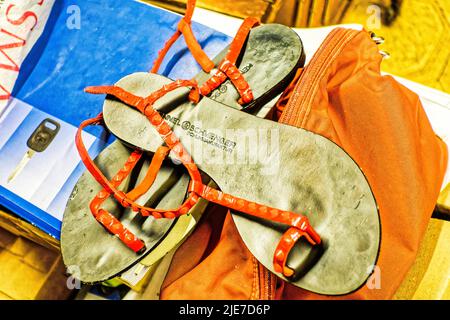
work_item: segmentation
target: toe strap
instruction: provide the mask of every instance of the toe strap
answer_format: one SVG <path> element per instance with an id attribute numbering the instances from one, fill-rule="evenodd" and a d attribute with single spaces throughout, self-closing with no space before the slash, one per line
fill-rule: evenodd
<path id="1" fill-rule="evenodd" d="M 275 250 L 273 262 L 274 270 L 279 273 L 281 273 L 288 278 L 294 275 L 295 271 L 287 265 L 287 261 L 290 253 L 292 249 L 301 237 L 304 236 L 312 246 L 318 244 L 307 232 L 303 231 L 296 227 L 291 227 L 284 233 L 277 246 Z"/>
<path id="2" fill-rule="evenodd" d="M 192 29 L 192 22 L 191 22 L 195 7 L 196 0 L 188 0 L 187 3 L 185 16 L 179 21 L 177 28 L 175 32 L 168 40 L 164 45 L 164 47 L 160 50 L 151 70 L 152 73 L 157 73 L 166 55 L 172 46 L 177 40 L 181 35 L 183 35 L 188 48 L 191 52 L 194 58 L 199 64 L 205 72 L 209 73 L 214 67 L 214 64 L 209 58 L 203 50 L 201 46 L 196 39 Z"/>

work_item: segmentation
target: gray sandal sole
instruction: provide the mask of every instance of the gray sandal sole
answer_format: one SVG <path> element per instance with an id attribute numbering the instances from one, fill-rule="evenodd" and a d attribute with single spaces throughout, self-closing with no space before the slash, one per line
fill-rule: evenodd
<path id="1" fill-rule="evenodd" d="M 208 98 L 203 98 L 197 105 L 187 102 L 188 89 L 182 88 L 168 94 L 155 104 L 155 109 L 164 110 L 169 124 L 201 170 L 205 173 L 226 193 L 272 207 L 306 214 L 312 225 L 321 236 L 324 244 L 321 253 L 300 241 L 294 249 L 287 263 L 292 267 L 303 266 L 295 278 L 286 279 L 280 274 L 276 274 L 297 286 L 318 293 L 332 295 L 346 294 L 359 288 L 367 279 L 377 259 L 380 241 L 380 225 L 377 205 L 367 181 L 359 167 L 347 153 L 331 141 L 315 133 L 259 118 L 222 105 Z M 137 111 L 107 96 L 104 107 L 105 120 L 109 128 L 118 138 L 146 151 L 153 152 L 162 144 L 162 140 L 147 119 Z M 255 257 L 267 268 L 273 272 L 272 259 L 275 248 L 286 228 L 263 220 L 251 219 L 235 213 L 234 218 L 239 231 L 246 244 Z M 138 96 L 147 96 L 172 80 L 154 74 L 138 73 L 123 78 L 116 85 Z M 249 160 L 254 153 L 253 149 L 258 140 L 248 142 L 248 132 L 263 135 L 259 148 L 272 144 L 273 149 L 260 152 L 256 163 Z M 110 122 L 120 118 L 127 123 L 119 126 Z M 242 161 L 222 161 L 228 159 L 242 159 L 242 155 L 247 158 Z"/>

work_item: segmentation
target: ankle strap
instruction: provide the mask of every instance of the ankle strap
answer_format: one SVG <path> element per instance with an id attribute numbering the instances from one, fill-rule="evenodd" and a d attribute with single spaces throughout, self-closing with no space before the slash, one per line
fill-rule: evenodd
<path id="1" fill-rule="evenodd" d="M 243 105 L 250 103 L 254 97 L 249 85 L 240 70 L 236 67 L 236 63 L 248 37 L 250 30 L 261 24 L 257 18 L 249 17 L 244 20 L 230 46 L 227 54 L 223 60 L 219 63 L 217 72 L 200 87 L 201 94 L 205 96 L 209 94 L 228 79 L 229 79 L 237 90 L 240 96 L 239 103 Z M 180 36 L 184 36 L 187 46 L 194 58 L 204 71 L 208 73 L 213 69 L 215 65 L 202 49 L 192 32 L 191 21 L 196 2 L 195 0 L 188 0 L 185 16 L 178 22 L 177 30 L 165 44 L 162 50 L 160 50 L 151 70 L 152 73 L 157 73 L 167 53 Z"/>
<path id="2" fill-rule="evenodd" d="M 228 79 L 230 80 L 240 95 L 239 104 L 244 105 L 253 101 L 253 93 L 240 70 L 236 67 L 236 63 L 247 39 L 251 29 L 260 24 L 257 18 L 250 17 L 244 20 L 230 46 L 227 54 L 223 60 L 219 63 L 217 72 L 200 87 L 201 94 L 205 96 L 208 95 Z M 180 36 L 183 35 L 188 48 L 197 62 L 207 74 L 216 66 L 203 50 L 194 35 L 191 26 L 191 21 L 195 7 L 196 0 L 188 0 L 185 16 L 178 22 L 177 30 L 158 53 L 158 56 L 150 72 L 154 73 L 158 73 L 163 60 L 170 49 Z"/>

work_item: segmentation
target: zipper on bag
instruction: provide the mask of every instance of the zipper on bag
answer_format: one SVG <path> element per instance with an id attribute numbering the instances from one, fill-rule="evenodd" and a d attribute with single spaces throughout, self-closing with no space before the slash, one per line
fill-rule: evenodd
<path id="1" fill-rule="evenodd" d="M 327 70 L 339 55 L 345 47 L 359 32 L 353 29 L 337 28 L 330 32 L 309 63 L 304 69 L 297 84 L 294 89 L 293 94 L 285 110 L 281 116 L 280 121 L 284 123 L 298 127 L 304 127 L 310 109 L 311 109 L 313 100 L 317 93 L 319 83 Z"/>

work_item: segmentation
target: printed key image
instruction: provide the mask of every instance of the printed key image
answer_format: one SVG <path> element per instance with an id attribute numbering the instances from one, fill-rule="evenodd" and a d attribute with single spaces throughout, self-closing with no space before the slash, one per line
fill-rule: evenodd
<path id="1" fill-rule="evenodd" d="M 12 181 L 25 167 L 28 162 L 29 162 L 36 152 L 44 152 L 53 140 L 57 134 L 60 128 L 60 124 L 52 119 L 44 119 L 39 125 L 27 141 L 28 149 L 22 159 L 9 177 L 8 179 L 8 183 Z"/>
<path id="2" fill-rule="evenodd" d="M 80 176 L 83 168 L 77 155 L 74 138 L 77 128 L 70 124 L 38 109 L 18 99 L 14 98 L 5 111 L 0 116 L 0 160 L 2 164 L 0 168 L 0 191 L 11 195 L 7 197 L 21 197 L 14 201 L 24 201 L 50 215 L 58 221 L 62 220 L 65 204 L 73 187 L 73 180 Z M 91 152 L 95 154 L 101 150 L 104 145 L 103 141 L 86 132 L 83 135 Z M 55 230 L 56 236 L 59 230 Z"/>

